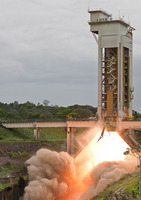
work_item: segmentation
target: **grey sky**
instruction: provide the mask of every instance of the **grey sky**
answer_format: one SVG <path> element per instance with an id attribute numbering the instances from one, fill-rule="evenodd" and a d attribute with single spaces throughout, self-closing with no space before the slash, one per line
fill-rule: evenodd
<path id="1" fill-rule="evenodd" d="M 133 1 L 125 0 L 52 0 L 0 0 L 0 102 L 12 102 L 16 100 L 20 102 L 30 101 L 36 103 L 41 102 L 45 99 L 50 100 L 51 104 L 63 105 L 64 106 L 75 104 L 87 104 L 97 106 L 97 45 L 92 35 L 89 30 L 88 19 L 89 21 L 88 7 L 91 9 L 101 8 L 111 13 L 115 17 L 124 16 L 125 20 L 130 22 L 132 26 L 136 28 L 134 35 L 134 86 L 135 90 L 134 95 L 134 109 L 141 111 L 141 102 L 140 83 L 141 71 L 140 67 L 141 57 L 141 38 L 140 40 L 141 27 L 139 20 L 141 17 L 140 6 L 141 2 L 138 0 Z"/>

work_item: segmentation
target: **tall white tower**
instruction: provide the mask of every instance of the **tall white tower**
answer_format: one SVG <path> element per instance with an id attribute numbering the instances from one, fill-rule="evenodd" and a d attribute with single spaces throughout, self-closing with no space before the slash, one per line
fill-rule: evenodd
<path id="1" fill-rule="evenodd" d="M 128 116 L 132 116 L 132 101 L 133 97 L 132 92 L 133 92 L 132 81 L 132 31 L 135 29 L 132 27 L 122 19 L 116 20 L 112 18 L 112 15 L 102 10 L 96 10 L 92 11 L 89 11 L 90 15 L 90 22 L 89 20 L 90 30 L 94 36 L 98 45 L 98 115 L 99 119 L 102 119 L 107 122 L 121 120 Z"/>

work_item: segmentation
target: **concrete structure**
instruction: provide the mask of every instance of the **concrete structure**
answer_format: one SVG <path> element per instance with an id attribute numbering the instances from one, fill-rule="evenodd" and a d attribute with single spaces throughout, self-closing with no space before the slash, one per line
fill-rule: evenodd
<path id="1" fill-rule="evenodd" d="M 76 130 L 76 128 L 84 127 L 87 128 L 91 128 L 95 127 L 97 122 L 95 121 L 57 121 L 51 122 L 53 121 L 50 121 L 46 122 L 3 122 L 1 125 L 6 128 L 32 128 L 34 129 L 33 133 L 34 135 L 34 139 L 36 140 L 40 140 L 41 138 L 41 128 L 49 128 L 53 127 L 55 128 L 62 127 L 66 128 L 67 134 L 67 152 L 70 154 L 74 155 L 74 134 Z"/>
<path id="2" fill-rule="evenodd" d="M 112 15 L 102 10 L 96 10 L 92 11 L 89 11 L 90 15 L 90 20 L 89 24 L 90 26 L 90 30 L 93 34 L 95 38 L 98 45 L 98 116 L 100 120 L 104 120 L 108 125 L 111 122 L 124 119 L 128 116 L 132 117 L 132 102 L 133 96 L 132 91 L 133 93 L 132 78 L 132 50 L 133 52 L 132 43 L 133 43 L 132 38 L 132 32 L 134 28 L 120 18 L 120 19 L 116 20 L 112 18 Z"/>
<path id="3" fill-rule="evenodd" d="M 56 128 L 60 127 L 71 128 L 76 127 L 74 128 L 85 127 L 95 127 L 97 122 L 95 121 L 49 121 L 45 122 L 2 122 L 2 126 L 3 126 L 7 128 L 48 128 L 55 127 L 53 128 L 57 127 Z"/>
<path id="4" fill-rule="evenodd" d="M 74 155 L 74 135 L 77 127 L 78 128 L 84 127 L 87 128 L 92 128 L 96 126 L 97 126 L 98 121 L 77 121 L 73 120 L 75 121 L 60 121 L 36 122 L 3 122 L 1 125 L 6 128 L 33 128 L 34 132 L 34 139 L 36 140 L 40 140 L 41 138 L 41 129 L 44 128 L 49 128 L 53 127 L 55 128 L 62 127 L 66 128 L 67 136 L 67 152 L 70 154 Z M 137 146 L 137 144 L 132 137 L 132 135 L 128 134 L 127 130 L 130 129 L 141 129 L 141 121 L 118 121 L 116 125 L 117 125 L 116 129 L 122 138 L 131 146 Z"/>

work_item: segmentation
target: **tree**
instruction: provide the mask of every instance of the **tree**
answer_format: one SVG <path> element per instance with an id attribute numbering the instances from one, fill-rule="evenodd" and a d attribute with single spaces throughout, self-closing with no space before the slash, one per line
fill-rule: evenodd
<path id="1" fill-rule="evenodd" d="M 73 119 L 78 118 L 78 114 L 74 112 L 69 113 L 67 116 L 66 114 L 67 119 Z"/>
<path id="2" fill-rule="evenodd" d="M 49 100 L 45 99 L 44 101 L 43 99 L 43 105 L 45 106 L 49 106 L 47 105 L 51 102 Z"/>
<path id="3" fill-rule="evenodd" d="M 136 118 L 134 119 L 140 118 L 140 115 L 137 111 L 133 110 L 133 116 Z"/>

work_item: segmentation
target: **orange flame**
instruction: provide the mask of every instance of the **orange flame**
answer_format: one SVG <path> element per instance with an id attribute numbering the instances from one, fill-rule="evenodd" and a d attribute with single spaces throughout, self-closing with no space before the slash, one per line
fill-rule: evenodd
<path id="1" fill-rule="evenodd" d="M 93 140 L 81 151 L 75 159 L 75 163 L 83 168 L 84 166 L 85 170 L 85 174 L 87 174 L 93 167 L 102 162 L 107 161 L 117 161 L 124 160 L 124 156 L 123 152 L 126 151 L 126 148 L 129 147 L 123 140 L 119 135 L 117 132 L 109 132 L 105 131 L 104 134 L 103 138 L 98 141 L 99 138 L 101 133 L 97 134 Z"/>
<path id="2" fill-rule="evenodd" d="M 119 135 L 117 132 L 109 132 L 105 131 L 104 134 L 103 138 L 102 138 L 98 141 L 99 137 L 100 139 L 101 132 L 95 136 L 93 140 L 91 140 L 87 146 L 75 157 L 75 164 L 77 176 L 77 180 L 76 181 L 71 188 L 70 193 L 69 193 L 64 197 L 56 200 L 60 200 L 77 199 L 76 197 L 88 190 L 88 189 L 92 183 L 93 184 L 91 177 L 89 176 L 90 174 L 89 172 L 97 165 L 105 161 L 117 161 L 124 160 L 124 156 L 123 152 L 126 151 L 126 148 L 129 147 L 123 140 Z M 75 197 L 73 197 L 73 194 L 75 194 Z"/>

